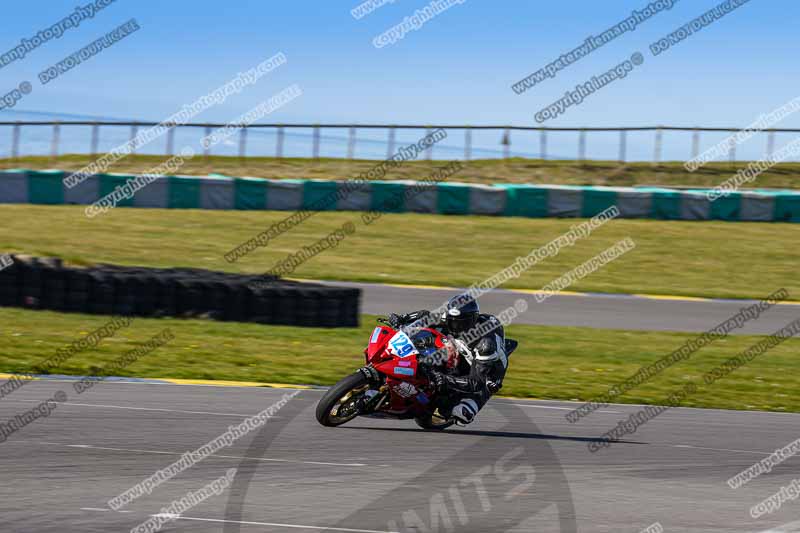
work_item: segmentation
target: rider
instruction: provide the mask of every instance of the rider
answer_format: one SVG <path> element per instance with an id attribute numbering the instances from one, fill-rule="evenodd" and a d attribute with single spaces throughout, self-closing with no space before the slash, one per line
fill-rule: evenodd
<path id="1" fill-rule="evenodd" d="M 389 314 L 388 321 L 395 327 L 409 325 L 419 327 L 428 327 L 438 329 L 444 334 L 453 336 L 460 353 L 468 366 L 460 365 L 457 375 L 444 373 L 423 362 L 419 365 L 419 373 L 427 377 L 438 394 L 445 399 L 445 408 L 452 406 L 451 415 L 462 425 L 469 424 L 493 394 L 500 389 L 508 364 L 503 326 L 497 318 L 488 314 L 481 314 L 477 301 L 467 295 L 458 295 L 449 300 L 442 315 L 434 317 L 429 310 L 421 310 L 403 315 Z"/>

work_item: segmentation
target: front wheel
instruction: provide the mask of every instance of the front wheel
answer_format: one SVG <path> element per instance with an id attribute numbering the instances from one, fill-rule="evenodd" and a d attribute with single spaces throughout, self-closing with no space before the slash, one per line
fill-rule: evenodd
<path id="1" fill-rule="evenodd" d="M 362 372 L 357 372 L 342 379 L 328 390 L 318 403 L 316 410 L 316 417 L 319 423 L 324 426 L 333 427 L 341 425 L 355 418 L 358 414 L 357 402 L 370 388 L 368 380 Z"/>

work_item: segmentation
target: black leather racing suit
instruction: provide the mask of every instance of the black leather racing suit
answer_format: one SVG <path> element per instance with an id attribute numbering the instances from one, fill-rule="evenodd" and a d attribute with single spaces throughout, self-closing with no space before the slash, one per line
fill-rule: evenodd
<path id="1" fill-rule="evenodd" d="M 451 408 L 461 400 L 470 399 L 476 402 L 479 410 L 484 406 L 491 396 L 501 388 L 508 364 L 508 359 L 505 350 L 505 339 L 503 326 L 497 318 L 488 314 L 480 314 L 473 332 L 479 332 L 479 335 L 457 334 L 450 332 L 444 322 L 437 322 L 427 325 L 455 338 L 461 356 L 456 374 L 444 373 L 434 369 L 425 369 L 432 381 L 437 383 L 445 399 L 443 407 Z M 430 311 L 423 310 L 399 316 L 394 315 L 400 327 L 431 316 Z"/>

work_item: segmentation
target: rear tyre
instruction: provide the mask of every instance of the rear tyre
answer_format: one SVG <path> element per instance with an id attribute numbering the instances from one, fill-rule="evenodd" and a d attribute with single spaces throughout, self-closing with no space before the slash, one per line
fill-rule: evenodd
<path id="1" fill-rule="evenodd" d="M 453 425 L 456 422 L 440 417 L 437 410 L 436 412 L 424 416 L 416 417 L 415 420 L 418 426 L 426 430 L 439 431 L 446 429 Z"/>
<path id="2" fill-rule="evenodd" d="M 343 424 L 358 416 L 356 403 L 370 387 L 368 379 L 361 372 L 357 372 L 344 378 L 328 390 L 319 402 L 316 409 L 316 417 L 319 423 L 324 426 L 335 427 Z"/>

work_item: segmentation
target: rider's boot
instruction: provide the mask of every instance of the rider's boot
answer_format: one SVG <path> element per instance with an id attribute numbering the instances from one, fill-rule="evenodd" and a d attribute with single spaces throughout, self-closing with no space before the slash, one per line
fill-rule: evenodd
<path id="1" fill-rule="evenodd" d="M 465 426 L 472 422 L 479 410 L 477 403 L 471 399 L 465 399 L 453 407 L 451 415 L 456 421 L 457 425 Z"/>

